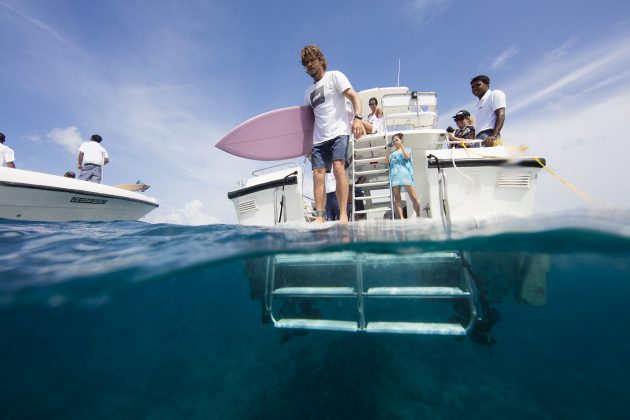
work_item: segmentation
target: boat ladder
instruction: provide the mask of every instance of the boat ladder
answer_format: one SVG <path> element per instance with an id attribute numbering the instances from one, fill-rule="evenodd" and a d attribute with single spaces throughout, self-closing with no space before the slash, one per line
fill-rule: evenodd
<path id="1" fill-rule="evenodd" d="M 267 313 L 277 328 L 310 329 L 355 332 L 424 334 L 437 335 L 466 335 L 477 319 L 476 287 L 459 253 L 455 252 L 436 252 L 408 255 L 392 255 L 346 251 L 308 254 L 279 254 L 268 258 L 265 291 L 265 304 Z"/>
<path id="2" fill-rule="evenodd" d="M 353 180 L 352 195 L 352 203 L 363 203 L 364 210 L 357 210 L 353 204 L 352 221 L 361 219 L 374 218 L 382 219 L 386 215 L 394 219 L 393 205 L 389 173 L 389 169 L 385 162 L 387 150 L 387 134 L 380 133 L 353 140 L 352 176 Z M 364 183 L 357 183 L 358 177 L 365 177 Z"/>

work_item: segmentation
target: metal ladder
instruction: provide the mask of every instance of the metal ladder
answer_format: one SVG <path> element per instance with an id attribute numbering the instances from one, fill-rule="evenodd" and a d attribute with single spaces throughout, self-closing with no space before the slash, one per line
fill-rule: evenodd
<path id="1" fill-rule="evenodd" d="M 327 253 L 303 254 L 279 254 L 268 258 L 265 291 L 265 308 L 275 327 L 284 328 L 379 333 L 394 333 L 444 335 L 465 335 L 473 326 L 477 317 L 476 287 L 460 254 L 455 252 L 437 252 L 409 255 L 390 255 L 343 251 Z"/>
<path id="2" fill-rule="evenodd" d="M 353 205 L 356 201 L 362 201 L 364 205 L 364 210 L 356 210 L 354 204 L 351 221 L 357 220 L 357 215 L 370 215 L 385 214 L 389 211 L 394 219 L 393 204 L 389 168 L 385 163 L 387 151 L 387 136 L 384 132 L 374 135 L 369 135 L 353 140 L 352 179 L 353 177 L 352 200 Z M 357 185 L 356 180 L 361 176 L 365 176 L 366 182 Z M 357 196 L 357 191 L 360 187 L 364 192 L 364 196 Z M 371 193 L 379 191 L 375 196 Z"/>

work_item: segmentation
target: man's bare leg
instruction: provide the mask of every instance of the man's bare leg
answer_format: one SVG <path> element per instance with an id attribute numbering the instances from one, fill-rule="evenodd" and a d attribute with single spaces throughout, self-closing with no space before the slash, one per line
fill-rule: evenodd
<path id="1" fill-rule="evenodd" d="M 333 160 L 333 171 L 335 176 L 336 182 L 336 195 L 339 203 L 340 215 L 339 222 L 342 224 L 348 224 L 347 210 L 347 206 L 348 192 L 349 189 L 347 177 L 345 171 L 345 162 L 342 160 Z"/>
<path id="2" fill-rule="evenodd" d="M 315 221 L 317 223 L 325 223 L 325 216 L 321 216 L 325 211 L 326 202 L 325 183 L 325 168 L 317 168 L 313 170 L 313 188 L 315 203 L 316 218 Z"/>

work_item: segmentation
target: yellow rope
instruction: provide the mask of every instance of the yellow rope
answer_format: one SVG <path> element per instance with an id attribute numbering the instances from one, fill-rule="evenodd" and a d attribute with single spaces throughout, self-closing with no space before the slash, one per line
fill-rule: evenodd
<path id="1" fill-rule="evenodd" d="M 534 159 L 539 165 L 553 176 L 558 180 L 564 184 L 583 199 L 591 203 L 596 201 L 592 196 L 585 192 L 580 190 L 569 182 L 556 173 L 551 169 L 537 157 L 533 156 L 525 156 L 523 157 Z M 464 141 L 459 142 L 463 148 L 469 152 L 473 154 L 481 157 L 490 158 L 505 158 L 505 157 L 486 155 L 478 153 L 467 147 Z M 522 152 L 528 149 L 522 145 L 517 149 Z M 495 145 L 503 145 L 502 139 L 496 139 L 501 143 L 495 142 Z"/>

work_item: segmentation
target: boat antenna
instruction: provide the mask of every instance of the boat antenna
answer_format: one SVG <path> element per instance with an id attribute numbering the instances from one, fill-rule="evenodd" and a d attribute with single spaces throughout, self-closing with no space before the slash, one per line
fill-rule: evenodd
<path id="1" fill-rule="evenodd" d="M 398 60 L 398 64 L 397 81 L 397 87 L 401 86 L 400 85 L 400 57 Z"/>

